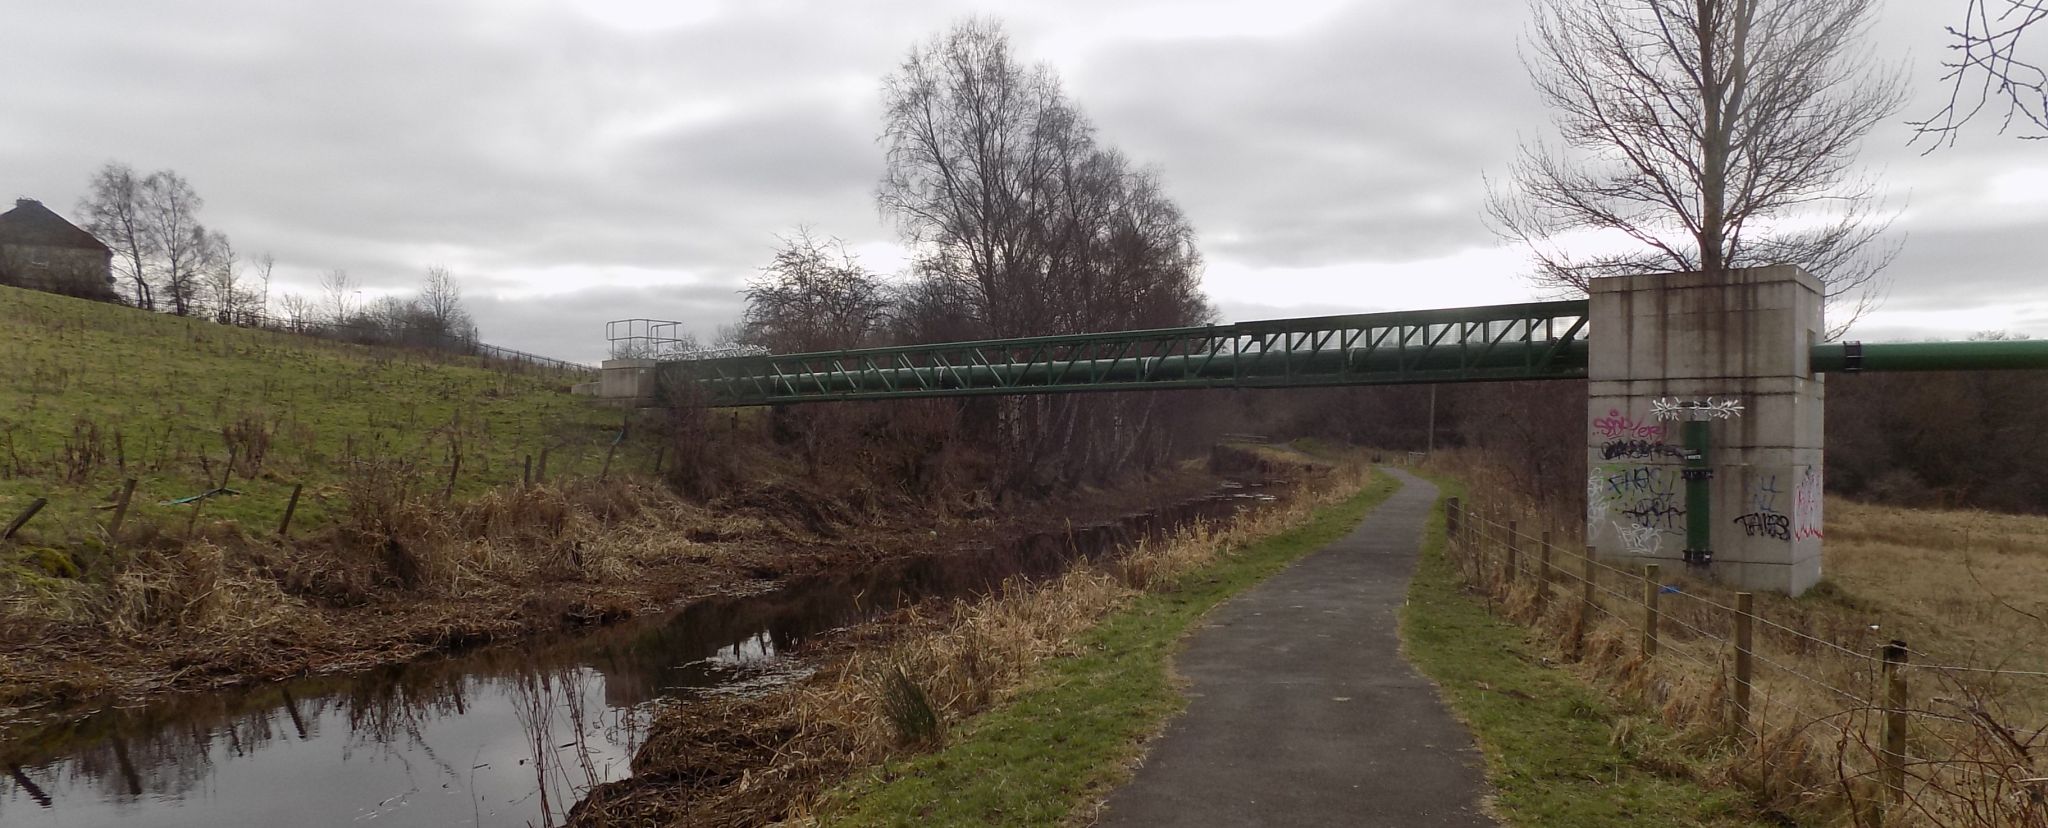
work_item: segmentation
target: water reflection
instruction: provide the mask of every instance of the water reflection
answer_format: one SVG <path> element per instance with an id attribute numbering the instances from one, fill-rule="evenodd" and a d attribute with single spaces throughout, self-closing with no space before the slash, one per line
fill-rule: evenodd
<path id="1" fill-rule="evenodd" d="M 1077 557 L 1094 558 L 1195 518 L 1216 518 L 1268 496 L 1254 486 L 1103 526 L 1029 536 L 1001 546 L 891 561 L 803 579 L 766 594 L 705 599 L 671 613 L 584 635 L 538 640 L 341 676 L 317 677 L 229 692 L 179 695 L 136 708 L 106 708 L 60 723 L 10 729 L 0 747 L 0 823 L 9 826 L 155 826 L 412 824 L 517 826 L 555 824 L 589 786 L 626 776 L 656 700 L 771 686 L 804 674 L 801 645 L 820 634 L 923 599 L 986 594 L 1012 578 L 1039 579 L 1060 573 Z"/>

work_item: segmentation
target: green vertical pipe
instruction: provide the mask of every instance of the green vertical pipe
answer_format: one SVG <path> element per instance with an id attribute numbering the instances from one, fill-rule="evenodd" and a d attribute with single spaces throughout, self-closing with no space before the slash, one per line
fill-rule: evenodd
<path id="1" fill-rule="evenodd" d="M 1686 487 L 1686 536 L 1685 557 L 1688 563 L 1704 565 L 1711 562 L 1711 470 L 1708 457 L 1710 440 L 1707 421 L 1684 421 L 1682 431 L 1684 444 L 1686 467 L 1683 475 Z"/>

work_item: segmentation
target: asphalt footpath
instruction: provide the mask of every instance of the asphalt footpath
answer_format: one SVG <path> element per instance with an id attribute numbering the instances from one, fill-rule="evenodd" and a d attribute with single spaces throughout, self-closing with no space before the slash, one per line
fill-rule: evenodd
<path id="1" fill-rule="evenodd" d="M 1480 756 L 1469 732 L 1453 718 L 1435 690 L 1399 653 L 1398 615 L 1418 553 L 1424 523 L 1437 494 L 1433 484 L 1394 470 L 1403 487 L 1373 511 L 1354 531 L 1213 610 L 1174 662 L 1191 704 L 1152 745 L 1131 782 L 1111 794 L 1098 826 L 1496 826 L 1479 808 L 1487 789 Z"/>

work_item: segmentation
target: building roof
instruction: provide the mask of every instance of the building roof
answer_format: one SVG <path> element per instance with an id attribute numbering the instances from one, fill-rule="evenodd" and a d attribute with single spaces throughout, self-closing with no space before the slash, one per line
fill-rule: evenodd
<path id="1" fill-rule="evenodd" d="M 90 233 L 76 226 L 35 200 L 23 198 L 16 200 L 14 209 L 0 214 L 0 243 L 84 249 L 103 251 L 110 249 Z"/>

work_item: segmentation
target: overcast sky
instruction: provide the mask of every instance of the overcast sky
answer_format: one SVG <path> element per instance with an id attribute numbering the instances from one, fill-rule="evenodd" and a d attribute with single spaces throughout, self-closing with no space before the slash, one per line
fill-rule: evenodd
<path id="1" fill-rule="evenodd" d="M 1108 142 L 1158 171 L 1201 235 L 1207 290 L 1226 320 L 1509 302 L 1535 298 L 1520 252 L 1496 243 L 1482 219 L 1483 174 L 1502 174 L 1519 138 L 1539 135 L 1547 122 L 1515 54 L 1527 11 L 1517 0 L 1048 1 L 1003 5 L 935 0 L 770 2 L 479 0 L 361 0 L 349 3 L 0 0 L 0 196 L 32 196 L 71 216 L 93 170 L 107 160 L 181 172 L 207 201 L 201 220 L 231 236 L 242 253 L 275 255 L 279 290 L 313 291 L 320 273 L 341 267 L 371 292 L 408 290 L 428 265 L 446 265 L 460 277 L 487 342 L 582 360 L 602 358 L 604 320 L 632 316 L 680 319 L 706 330 L 737 316 L 741 283 L 769 258 L 776 236 L 801 224 L 847 240 L 873 268 L 894 273 L 904 258 L 872 198 L 881 167 L 879 82 L 915 43 L 969 14 L 1003 18 L 1021 55 L 1050 63 Z M 1886 304 L 1851 333 L 1859 339 L 1950 337 L 1998 327 L 2048 337 L 2048 142 L 2021 142 L 1980 124 L 1955 147 L 1922 158 L 1900 116 L 1868 139 L 1863 158 L 1904 211 L 1893 229 L 1904 241 Z M 1916 86 L 1907 115 L 1929 112 L 1938 96 L 1943 30 L 1964 0 L 1891 0 L 1876 26 L 1872 52 L 1900 64 Z"/>

